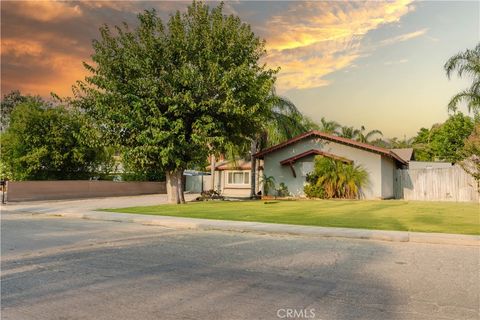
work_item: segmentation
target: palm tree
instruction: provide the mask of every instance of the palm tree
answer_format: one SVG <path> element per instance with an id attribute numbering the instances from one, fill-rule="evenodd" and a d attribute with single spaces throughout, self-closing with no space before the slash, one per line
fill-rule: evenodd
<path id="1" fill-rule="evenodd" d="M 320 123 L 320 130 L 326 133 L 333 134 L 338 134 L 337 130 L 341 127 L 340 124 L 335 121 L 328 121 L 323 117 L 322 116 Z"/>
<path id="2" fill-rule="evenodd" d="M 372 130 L 366 133 L 365 132 L 366 128 L 362 125 L 356 136 L 356 140 L 360 142 L 367 143 L 369 143 L 370 140 L 373 136 L 378 135 L 383 136 L 383 133 L 379 130 Z"/>
<path id="3" fill-rule="evenodd" d="M 414 138 L 412 137 L 407 139 L 405 135 L 402 141 L 399 138 L 395 137 L 387 140 L 387 144 L 389 147 L 390 148 L 410 148 L 412 147 L 414 142 Z"/>
<path id="4" fill-rule="evenodd" d="M 455 111 L 459 103 L 463 101 L 467 103 L 468 111 L 477 114 L 480 112 L 480 43 L 473 49 L 468 49 L 455 55 L 448 60 L 444 66 L 448 78 L 451 78 L 452 73 L 456 72 L 459 77 L 466 75 L 472 78 L 473 82 L 471 86 L 452 97 L 452 98 L 448 105 L 449 110 Z"/>
<path id="5" fill-rule="evenodd" d="M 319 128 L 312 120 L 311 120 L 303 115 L 298 109 L 293 102 L 286 98 L 277 95 L 273 92 L 273 99 L 274 103 L 272 109 L 269 119 L 265 125 L 264 129 L 251 142 L 250 150 L 251 160 L 251 197 L 256 197 L 256 187 L 257 183 L 256 178 L 257 166 L 257 162 L 253 155 L 260 149 L 274 145 L 289 139 L 306 131 Z"/>
<path id="6" fill-rule="evenodd" d="M 262 178 L 262 182 L 264 187 L 265 195 L 269 195 L 270 190 L 275 190 L 275 178 L 272 176 L 268 176 L 264 175 Z"/>
<path id="7" fill-rule="evenodd" d="M 320 197 L 321 196 L 325 198 L 341 198 L 354 199 L 360 196 L 361 189 L 368 184 L 368 172 L 361 166 L 348 163 L 349 164 L 326 157 L 318 156 L 315 159 L 315 164 L 314 171 L 306 177 L 310 187 L 314 184 L 316 190 L 322 190 Z M 320 195 L 310 194 L 314 197 L 318 197 Z"/>
<path id="8" fill-rule="evenodd" d="M 346 138 L 353 139 L 358 135 L 359 131 L 359 130 L 352 127 L 343 126 L 338 136 Z"/>
<path id="9" fill-rule="evenodd" d="M 311 129 L 315 124 L 301 113 L 292 101 L 284 97 L 276 96 L 273 99 L 274 103 L 269 121 L 265 124 L 265 129 L 263 133 L 262 141 L 263 145 L 260 147 L 268 147 L 282 142 Z"/>

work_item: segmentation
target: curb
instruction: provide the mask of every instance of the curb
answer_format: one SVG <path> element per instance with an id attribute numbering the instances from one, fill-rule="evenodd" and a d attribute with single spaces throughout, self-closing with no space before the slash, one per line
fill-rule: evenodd
<path id="1" fill-rule="evenodd" d="M 55 216 L 93 220 L 109 221 L 135 223 L 146 225 L 152 225 L 178 229 L 211 230 L 222 231 L 245 232 L 307 236 L 330 238 L 339 238 L 373 240 L 395 242 L 405 242 L 470 246 L 480 246 L 480 236 L 454 234 L 432 233 L 379 230 L 323 227 L 294 225 L 222 220 L 201 219 L 177 217 L 144 215 L 135 214 L 102 212 L 91 211 L 86 213 L 45 213 L 46 216 Z"/>

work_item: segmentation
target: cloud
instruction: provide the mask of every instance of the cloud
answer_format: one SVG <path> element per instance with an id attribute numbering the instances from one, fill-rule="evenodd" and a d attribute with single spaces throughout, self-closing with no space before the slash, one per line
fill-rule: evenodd
<path id="1" fill-rule="evenodd" d="M 82 66 L 82 61 L 88 61 L 92 52 L 91 41 L 98 36 L 98 27 L 102 24 L 117 25 L 124 21 L 133 26 L 136 22 L 136 15 L 143 10 L 154 7 L 164 19 L 177 10 L 184 11 L 190 2 L 148 1 L 143 2 L 123 1 L 96 1 L 74 2 L 46 1 L 30 2 L 11 1 L 2 3 L 2 33 L 1 46 L 2 68 L 2 89 L 4 93 L 13 89 L 19 89 L 26 92 L 48 95 L 51 90 L 63 95 L 69 95 L 71 86 L 77 80 L 83 79 L 85 72 Z M 254 30 L 267 40 L 268 55 L 265 60 L 271 67 L 282 66 L 277 83 L 280 91 L 296 88 L 302 89 L 328 85 L 327 75 L 339 70 L 351 67 L 358 58 L 368 53 L 361 41 L 366 34 L 384 24 L 396 22 L 411 10 L 410 5 L 411 0 L 399 0 L 391 2 L 323 2 L 309 2 L 277 3 L 274 11 L 267 7 L 265 17 L 258 16 L 253 26 Z M 225 12 L 248 16 L 255 8 L 259 8 L 256 3 L 242 3 L 226 2 Z M 405 41 L 426 32 L 421 30 L 415 33 L 408 34 L 385 40 L 384 45 L 398 41 Z M 212 7 L 218 3 L 209 3 Z"/>
<path id="2" fill-rule="evenodd" d="M 318 87 L 328 84 L 325 76 L 351 65 L 359 57 L 368 53 L 362 47 L 362 40 L 369 31 L 376 29 L 385 24 L 397 22 L 411 10 L 411 0 L 399 0 L 391 2 L 305 2 L 293 3 L 287 11 L 272 17 L 260 30 L 264 33 L 267 43 L 268 55 L 266 59 L 271 66 L 280 66 L 281 70 L 277 82 L 280 91 Z M 405 41 L 425 33 L 426 29 L 389 39 L 390 43 L 397 41 Z"/>
<path id="3" fill-rule="evenodd" d="M 404 34 L 387 39 L 381 41 L 380 45 L 390 45 L 395 43 L 402 42 L 416 38 L 425 34 L 428 30 L 427 28 Z"/>
<path id="4" fill-rule="evenodd" d="M 399 59 L 401 60 L 393 61 L 388 61 L 384 62 L 384 65 L 391 65 L 402 64 L 408 62 L 408 59 Z"/>
<path id="5" fill-rule="evenodd" d="M 14 4 L 5 2 L 1 6 L 15 6 L 18 10 L 17 12 L 22 15 L 38 21 L 42 21 L 44 22 L 54 20 L 65 20 L 69 19 L 73 17 L 78 17 L 84 15 L 78 4 L 71 3 L 58 1 L 18 1 Z"/>

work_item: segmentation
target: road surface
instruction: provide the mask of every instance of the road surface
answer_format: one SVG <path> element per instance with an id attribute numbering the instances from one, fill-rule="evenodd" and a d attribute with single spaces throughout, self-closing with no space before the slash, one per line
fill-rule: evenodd
<path id="1" fill-rule="evenodd" d="M 230 232 L 179 230 L 136 224 L 50 217 L 15 212 L 3 214 L 1 223 L 2 273 L 2 319 L 63 319 L 273 319 L 479 319 L 479 268 L 480 254 L 479 247 L 318 238 Z"/>

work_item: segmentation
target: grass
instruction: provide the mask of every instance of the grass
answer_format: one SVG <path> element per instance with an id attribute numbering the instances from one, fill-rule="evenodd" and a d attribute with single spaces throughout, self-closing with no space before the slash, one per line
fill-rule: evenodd
<path id="1" fill-rule="evenodd" d="M 448 233 L 480 235 L 480 206 L 476 203 L 422 202 L 412 202 L 395 200 L 379 201 L 317 200 L 303 200 L 301 201 L 256 201 L 234 202 L 224 201 L 194 202 L 183 205 L 166 205 L 135 207 L 112 209 L 105 209 L 104 211 L 141 214 L 241 221 L 248 221 L 328 227 L 340 227 L 407 231 Z"/>

